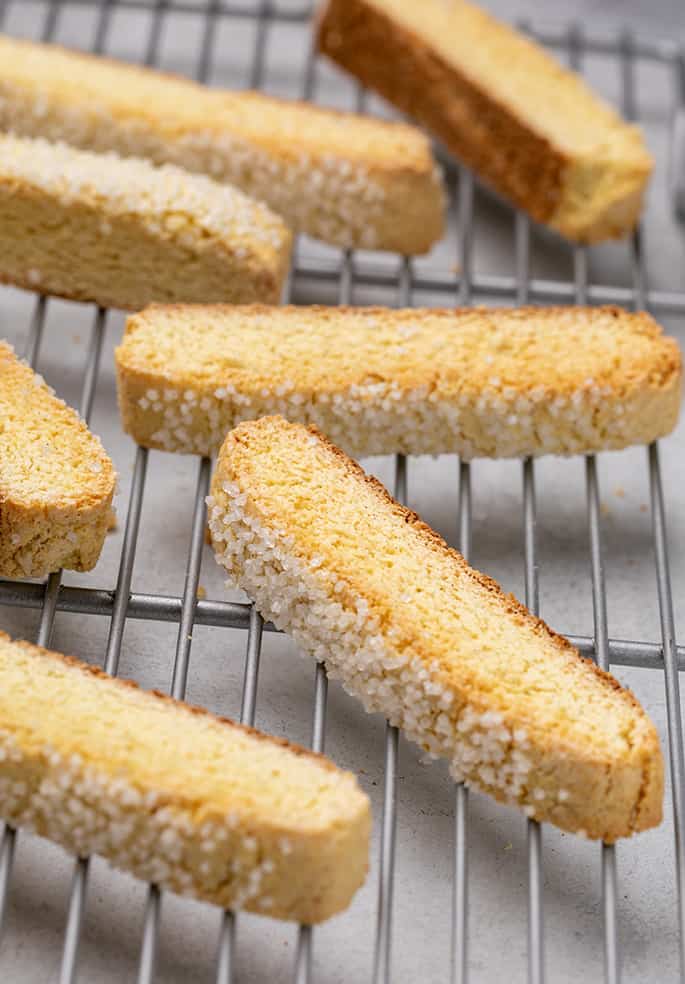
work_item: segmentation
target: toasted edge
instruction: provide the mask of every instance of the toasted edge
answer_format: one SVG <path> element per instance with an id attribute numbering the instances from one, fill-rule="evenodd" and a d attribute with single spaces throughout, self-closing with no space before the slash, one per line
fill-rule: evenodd
<path id="1" fill-rule="evenodd" d="M 624 236 L 635 226 L 641 212 L 644 193 L 654 164 L 643 143 L 633 161 L 574 157 L 555 145 L 443 57 L 424 40 L 367 0 L 326 0 L 316 20 L 317 49 L 433 132 L 487 183 L 533 217 L 572 241 L 595 243 Z"/>
<path id="2" fill-rule="evenodd" d="M 251 388 L 230 377 L 200 385 L 190 376 L 146 366 L 134 356 L 136 332 L 153 331 L 156 314 L 197 318 L 197 331 L 201 334 L 203 313 L 233 317 L 263 315 L 279 319 L 301 314 L 303 309 L 291 306 L 153 305 L 129 318 L 122 343 L 116 350 L 118 400 L 124 428 L 140 445 L 163 450 L 204 455 L 217 452 L 228 430 L 245 420 L 277 413 L 296 423 L 315 424 L 352 456 L 393 453 L 420 454 L 458 453 L 462 458 L 588 453 L 650 442 L 671 432 L 678 419 L 682 387 L 681 350 L 647 313 L 629 313 L 615 307 L 574 309 L 579 319 L 606 315 L 626 320 L 626 346 L 633 328 L 650 336 L 654 343 L 654 366 L 646 365 L 639 382 L 617 373 L 613 384 L 598 386 L 579 376 L 575 391 L 561 391 L 527 369 L 518 386 L 489 386 L 467 394 L 459 392 L 454 380 L 441 377 L 436 369 L 409 384 L 390 375 L 363 393 L 357 379 L 348 387 L 327 376 L 319 392 L 294 380 L 292 390 L 285 392 L 281 382 L 261 380 Z M 463 315 L 478 316 L 479 309 L 409 309 L 413 321 L 420 321 L 423 314 L 457 320 Z M 360 308 L 313 306 L 305 308 L 309 315 L 340 318 L 342 331 L 346 315 L 359 312 Z M 557 312 L 568 318 L 569 308 L 525 308 L 514 309 L 516 316 L 554 319 Z M 375 307 L 361 309 L 364 315 L 391 320 L 408 312 Z M 336 406 L 318 397 L 335 392 Z M 496 317 L 499 310 L 482 308 L 484 316 Z M 512 309 L 501 309 L 506 318 Z"/>
<path id="3" fill-rule="evenodd" d="M 80 855 L 99 853 L 116 866 L 173 891 L 220 905 L 307 923 L 321 922 L 347 907 L 366 876 L 370 819 L 368 799 L 356 786 L 360 806 L 355 815 L 320 833 L 277 828 L 267 816 L 256 823 L 218 814 L 209 803 L 196 814 L 166 791 L 138 786 L 133 776 L 111 776 L 84 762 L 77 754 L 65 762 L 56 750 L 38 742 L 35 748 L 22 748 L 22 738 L 0 728 L 0 782 L 2 814 L 9 822 L 30 828 Z M 0 640 L 40 658 L 57 660 L 114 688 L 131 688 L 167 705 L 172 713 L 200 715 L 311 760 L 329 771 L 340 772 L 329 759 L 280 738 L 271 737 L 155 691 L 143 691 L 132 681 L 116 679 L 71 657 L 18 641 L 0 631 Z M 128 825 L 128 833 L 122 843 L 113 833 Z"/>
<path id="4" fill-rule="evenodd" d="M 394 500 L 383 486 L 312 427 L 288 424 L 280 418 L 266 418 L 241 424 L 228 435 L 220 453 L 209 502 L 210 527 L 218 563 L 227 555 L 226 545 L 230 527 L 222 522 L 220 500 L 227 495 L 222 484 L 234 480 L 249 502 L 250 490 L 242 487 L 230 467 L 232 443 L 248 444 L 251 429 L 289 426 L 313 435 L 344 467 L 353 480 L 369 486 L 382 508 L 391 510 L 420 534 L 433 550 L 440 551 L 501 604 L 503 617 L 523 618 L 537 636 L 543 636 L 589 672 L 600 684 L 618 692 L 636 714 L 635 722 L 641 727 L 631 741 L 640 740 L 639 755 L 631 749 L 631 762 L 611 762 L 590 753 L 575 754 L 568 744 L 551 745 L 547 734 L 536 734 L 534 721 L 505 719 L 507 754 L 532 760 L 519 794 L 512 800 L 498 785 L 486 784 L 464 767 L 462 749 L 469 744 L 469 728 L 477 733 L 484 717 L 491 716 L 491 708 L 481 703 L 461 703 L 452 739 L 433 734 L 433 740 L 420 729 L 407 727 L 395 710 L 389 719 L 432 755 L 450 758 L 455 777 L 476 785 L 500 801 L 523 807 L 528 816 L 539 821 L 548 821 L 565 830 L 609 842 L 658 825 L 662 816 L 663 786 L 663 760 L 656 730 L 632 693 L 609 674 L 600 669 L 510 595 L 506 595 L 494 580 L 469 567 L 465 560 L 413 512 Z M 262 526 L 266 527 L 265 550 L 274 554 L 274 541 L 282 547 L 299 568 L 289 567 L 290 577 L 298 577 L 298 588 L 304 615 L 298 623 L 297 609 L 282 602 L 273 610 L 263 576 L 242 577 L 240 567 L 224 565 L 233 579 L 250 594 L 264 616 L 271 619 L 277 627 L 294 634 L 299 644 L 326 661 L 331 675 L 341 677 L 347 689 L 362 700 L 367 710 L 388 713 L 388 707 L 381 699 L 357 690 L 352 677 L 334 661 L 334 625 L 323 645 L 307 629 L 306 611 L 312 600 L 307 591 L 321 591 L 316 600 L 320 611 L 325 594 L 332 598 L 317 571 L 289 540 L 287 529 L 282 531 L 252 512 L 248 528 L 259 544 Z M 418 673 L 411 675 L 413 688 L 423 692 L 408 709 L 412 714 L 450 715 L 453 711 L 440 705 Z M 432 671 L 423 652 L 417 654 L 419 669 Z M 366 636 L 355 637 L 355 651 L 364 651 Z M 392 674 L 387 670 L 378 670 L 379 678 L 392 684 Z M 496 732 L 501 725 L 488 722 L 483 734 Z M 335 600 L 339 608 L 347 596 L 336 589 Z M 467 734 L 458 730 L 457 722 L 468 718 Z M 397 693 L 400 701 L 408 683 L 403 682 Z M 545 792 L 541 800 L 533 794 L 538 788 Z M 444 677 L 437 672 L 434 681 L 444 684 Z M 232 510 L 237 510 L 236 499 L 229 497 Z M 525 729 L 525 736 L 516 738 L 519 729 Z M 384 638 L 389 654 L 394 647 Z"/>
<path id="5" fill-rule="evenodd" d="M 0 364 L 6 360 L 10 363 L 10 371 L 25 373 L 27 382 L 34 379 L 40 387 L 44 397 L 60 415 L 68 412 L 75 426 L 74 441 L 83 438 L 94 441 L 104 467 L 101 491 L 85 490 L 81 500 L 75 504 L 62 501 L 59 492 L 49 501 L 30 504 L 15 495 L 11 487 L 4 487 L 0 462 L 0 576 L 11 578 L 42 577 L 63 568 L 86 572 L 94 567 L 100 555 L 112 514 L 112 503 L 116 482 L 116 475 L 112 462 L 99 440 L 80 419 L 77 413 L 54 394 L 27 365 L 17 358 L 11 346 L 0 340 Z"/>

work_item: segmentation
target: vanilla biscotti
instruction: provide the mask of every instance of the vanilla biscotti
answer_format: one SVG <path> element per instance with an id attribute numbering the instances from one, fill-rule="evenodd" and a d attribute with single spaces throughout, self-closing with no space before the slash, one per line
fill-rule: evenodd
<path id="1" fill-rule="evenodd" d="M 567 70 L 536 44 L 465 0 L 329 0 L 322 11 L 318 34 L 319 49 L 437 135 L 447 147 L 499 193 L 569 239 L 590 243 L 622 236 L 632 229 L 640 214 L 643 196 L 653 163 L 639 129 L 624 122 L 614 110 L 593 94 L 579 76 Z"/>
<path id="2" fill-rule="evenodd" d="M 352 774 L 340 770 L 323 757 L 129 683 L 112 678 L 73 659 L 0 635 L 0 815 L 14 826 L 29 828 L 79 855 L 101 854 L 115 866 L 170 890 L 233 909 L 243 909 L 309 924 L 321 921 L 347 907 L 366 875 L 370 824 L 369 803 Z"/>
<path id="3" fill-rule="evenodd" d="M 211 90 L 194 82 L 119 62 L 0 36 L 0 127 L 25 135 L 65 141 L 82 148 L 149 158 L 157 163 L 170 162 L 228 183 L 271 205 L 293 228 L 339 246 L 383 249 L 409 254 L 426 252 L 443 231 L 443 193 L 441 179 L 426 137 L 414 127 L 320 109 L 305 104 L 269 98 L 253 92 L 234 93 Z"/>
<path id="4" fill-rule="evenodd" d="M 170 165 L 158 168 L 146 161 L 80 151 L 66 145 L 0 135 L 0 280 L 31 289 L 112 307 L 135 309 L 153 300 L 182 301 L 278 302 L 288 267 L 292 235 L 278 216 L 237 190 Z"/>
<path id="5" fill-rule="evenodd" d="M 0 341 L 0 576 L 9 578 L 40 577 L 63 567 L 80 571 L 90 570 L 97 562 L 111 518 L 111 506 L 116 478 L 112 463 L 101 444 L 74 410 L 58 399 L 42 379 L 17 358 L 9 345 Z"/>
<path id="6" fill-rule="evenodd" d="M 314 431 L 273 416 L 241 424 L 227 436 L 219 458 L 208 503 L 210 527 L 217 560 L 254 601 L 263 615 L 289 634 L 371 711 L 379 711 L 431 754 L 448 758 L 453 774 L 502 801 L 523 807 L 527 815 L 568 830 L 611 841 L 658 824 L 662 816 L 663 764 L 656 730 L 633 696 L 487 578 L 471 568 L 414 514 L 393 500 L 375 479 Z"/>
<path id="7" fill-rule="evenodd" d="M 665 337 L 650 315 L 629 313 L 616 308 L 549 308 L 442 310 L 359 308 L 155 305 L 131 317 L 116 356 L 119 399 L 124 427 L 142 446 L 206 455 L 217 451 L 227 431 L 241 421 L 278 412 L 292 421 L 315 425 L 352 456 L 387 453 L 457 453 L 466 458 L 591 452 L 651 441 L 671 431 L 677 420 L 681 397 L 681 356 L 675 340 Z"/>

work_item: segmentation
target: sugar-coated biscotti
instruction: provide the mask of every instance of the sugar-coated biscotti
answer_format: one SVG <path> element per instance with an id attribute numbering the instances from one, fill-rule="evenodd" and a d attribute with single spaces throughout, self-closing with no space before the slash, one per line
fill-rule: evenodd
<path id="1" fill-rule="evenodd" d="M 14 826 L 27 827 L 79 855 L 100 854 L 116 866 L 167 889 L 233 909 L 246 909 L 274 917 L 311 923 L 322 921 L 347 907 L 366 875 L 370 826 L 370 805 L 352 774 L 340 770 L 324 757 L 156 693 L 143 691 L 128 681 L 117 680 L 76 660 L 14 640 L 0 632 L 0 815 Z"/>
<path id="2" fill-rule="evenodd" d="M 293 228 L 339 246 L 382 249 L 409 254 L 426 252 L 443 233 L 443 184 L 427 138 L 416 128 L 350 113 L 340 113 L 297 102 L 269 98 L 254 92 L 220 92 L 185 79 L 107 59 L 0 36 L 0 127 L 25 135 L 65 141 L 86 149 L 150 158 L 157 163 L 169 162 L 232 184 L 273 207 Z"/>
<path id="3" fill-rule="evenodd" d="M 636 225 L 653 162 L 638 128 L 627 124 L 574 73 L 566 69 L 539 46 L 466 0 L 327 0 L 320 17 L 318 33 L 319 49 L 426 127 L 497 192 L 571 240 L 591 243 L 625 235 Z"/>
<path id="4" fill-rule="evenodd" d="M 471 568 L 413 513 L 390 498 L 382 486 L 314 430 L 274 417 L 243 423 L 228 434 L 220 454 L 208 503 L 209 523 L 217 560 L 254 601 L 263 615 L 292 636 L 306 653 L 325 663 L 330 673 L 370 711 L 379 711 L 431 754 L 448 758 L 454 776 L 565 830 L 611 841 L 658 824 L 662 812 L 663 764 L 656 730 L 634 697 L 485 576 Z"/>
<path id="5" fill-rule="evenodd" d="M 41 577 L 63 567 L 81 571 L 90 570 L 97 562 L 111 519 L 111 507 L 116 477 L 112 463 L 102 446 L 76 412 L 57 397 L 38 375 L 17 358 L 9 344 L 0 341 L 0 576 L 10 578 Z"/>
<path id="6" fill-rule="evenodd" d="M 677 420 L 681 397 L 681 357 L 678 347 L 646 313 L 634 314 L 615 308 L 549 308 L 440 310 L 375 308 L 155 305 L 129 318 L 123 341 L 116 354 L 119 401 L 125 430 L 143 446 L 205 455 L 217 451 L 227 431 L 241 421 L 279 412 L 292 421 L 315 425 L 352 456 L 387 453 L 458 453 L 465 458 L 591 452 L 650 441 L 671 431 Z"/>
<path id="7" fill-rule="evenodd" d="M 0 137 L 0 280 L 45 293 L 132 310 L 155 300 L 179 301 L 278 302 L 289 263 L 292 235 L 281 219 L 264 206 L 235 189 L 168 164 L 157 168 L 147 161 L 77 150 L 67 145 L 5 135 Z"/>

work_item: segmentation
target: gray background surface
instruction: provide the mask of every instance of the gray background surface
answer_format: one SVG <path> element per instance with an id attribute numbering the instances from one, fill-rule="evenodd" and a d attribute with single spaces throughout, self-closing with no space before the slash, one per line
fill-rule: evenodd
<path id="1" fill-rule="evenodd" d="M 392 980 L 400 984 L 449 980 L 451 881 L 454 790 L 443 767 L 424 765 L 414 747 L 400 744 L 397 863 Z M 523 817 L 476 794 L 471 797 L 469 834 L 470 960 L 473 982 L 526 980 L 526 829 Z M 660 634 L 650 523 L 646 450 L 638 449 L 599 457 L 610 636 L 658 641 Z M 592 606 L 583 461 L 546 459 L 537 464 L 542 614 L 558 631 L 592 635 Z M 678 978 L 671 809 L 659 829 L 619 846 L 619 922 L 625 982 L 675 982 Z M 603 977 L 599 847 L 544 828 L 546 960 L 549 982 L 598 981 Z M 20 835 L 7 935 L 0 953 L 0 980 L 20 984 L 56 982 L 73 864 L 60 850 L 34 838 Z M 182 592 L 197 462 L 152 452 L 133 590 L 177 595 Z M 79 979 L 94 984 L 135 979 L 146 888 L 97 860 L 92 866 Z M 672 216 L 665 181 L 673 90 L 668 69 L 641 63 L 637 72 L 639 110 L 659 166 L 650 191 L 645 235 L 650 286 L 685 291 L 685 235 Z M 523 597 L 521 468 L 517 462 L 477 462 L 473 468 L 473 562 Z M 572 4 L 492 1 L 489 8 L 512 19 L 529 16 L 546 25 L 561 26 L 576 14 L 588 34 L 609 35 L 629 24 L 637 36 L 685 38 L 683 3 L 576 2 Z M 285 638 L 265 636 L 256 725 L 307 744 L 310 735 L 314 669 Z M 370 980 L 376 913 L 379 826 L 377 822 L 371 873 L 350 910 L 315 932 L 315 980 L 324 984 Z M 220 915 L 214 908 L 165 896 L 157 980 L 170 984 L 212 980 Z M 121 478 L 119 529 L 109 537 L 101 561 L 91 575 L 64 574 L 65 583 L 112 587 L 115 582 L 135 447 L 120 432 L 116 411 L 112 353 L 124 323 L 119 313 L 110 313 L 92 424 L 115 459 Z M 193 634 L 188 699 L 226 715 L 238 715 L 246 636 L 237 631 L 198 627 Z M 368 716 L 336 686 L 330 686 L 327 750 L 339 764 L 357 771 L 379 819 L 383 776 L 383 720 Z M 39 368 L 65 399 L 77 405 L 94 310 L 51 300 Z M 247 915 L 238 920 L 238 980 L 253 983 L 290 979 L 296 929 Z M 409 462 L 410 504 L 452 543 L 457 544 L 457 461 L 450 457 Z M 128 622 L 120 673 L 165 690 L 170 686 L 176 626 Z M 685 505 L 683 498 L 685 429 L 662 443 L 677 623 L 683 631 L 685 572 Z M 513 274 L 513 218 L 508 208 L 478 193 L 474 268 L 477 273 Z M 306 28 L 293 24 L 269 33 L 264 80 L 268 90 L 297 96 L 306 49 Z M 222 22 L 217 33 L 213 82 L 244 87 L 247 81 L 255 28 L 249 21 Z M 58 614 L 52 646 L 101 664 L 108 627 L 106 619 Z M 189 75 L 194 71 L 202 27 L 199 16 L 168 16 L 161 40 L 160 65 Z M 144 12 L 115 13 L 107 41 L 107 53 L 130 59 L 142 57 L 150 21 Z M 572 275 L 572 250 L 552 237 L 534 230 L 532 268 L 535 277 L 569 279 Z M 591 250 L 590 279 L 595 284 L 631 286 L 628 246 L 620 243 Z M 0 334 L 23 347 L 35 299 L 4 287 L 0 292 Z M 666 736 L 663 673 L 617 667 L 616 674 L 636 691 Z M 65 3 L 55 37 L 64 43 L 89 46 L 96 11 Z M 332 105 L 353 106 L 354 86 L 325 64 L 317 73 L 316 99 Z M 4 29 L 36 38 L 42 29 L 45 4 L 10 3 Z M 620 98 L 620 78 L 615 61 L 589 56 L 584 64 L 590 78 L 609 98 Z M 0 627 L 28 638 L 36 637 L 38 614 L 0 609 Z M 457 259 L 454 229 L 431 257 L 416 264 L 416 269 L 449 270 Z M 334 301 L 336 288 L 298 277 L 294 297 L 298 302 Z M 221 578 L 207 548 L 200 580 L 210 598 L 226 597 Z M 396 303 L 396 291 L 355 288 L 354 301 Z M 338 253 L 304 243 L 302 257 L 338 262 Z M 414 291 L 413 303 L 451 303 L 456 295 Z M 393 462 L 376 458 L 367 465 L 392 484 Z M 685 342 L 683 318 L 662 319 Z M 393 258 L 359 259 L 394 269 Z"/>

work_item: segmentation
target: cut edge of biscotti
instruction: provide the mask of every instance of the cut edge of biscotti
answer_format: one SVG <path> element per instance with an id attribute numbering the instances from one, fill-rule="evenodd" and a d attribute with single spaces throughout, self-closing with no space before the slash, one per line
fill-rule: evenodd
<path id="1" fill-rule="evenodd" d="M 115 866 L 172 891 L 223 906 L 306 923 L 323 921 L 347 907 L 367 874 L 370 825 L 369 801 L 354 777 L 320 755 L 122 680 L 117 680 L 74 659 L 11 638 L 0 631 L 0 811 L 8 823 L 33 830 L 81 856 L 97 852 Z"/>
<path id="2" fill-rule="evenodd" d="M 278 302 L 289 266 L 292 235 L 279 216 L 237 189 L 172 165 L 155 166 L 147 160 L 76 149 L 68 144 L 5 134 L 0 137 L 0 280 L 45 293 L 132 310 L 154 300 L 181 301 Z"/>
<path id="3" fill-rule="evenodd" d="M 484 182 L 536 219 L 568 239 L 580 243 L 596 243 L 625 236 L 637 226 L 654 163 L 639 126 L 629 124 L 575 72 L 569 71 L 532 39 L 473 4 L 461 1 L 458 7 L 469 28 L 470 47 L 460 52 L 446 47 L 453 25 L 444 23 L 440 34 L 432 20 L 450 17 L 449 6 L 432 0 L 422 7 L 422 23 L 401 9 L 410 5 L 361 0 L 326 0 L 321 6 L 317 19 L 317 46 L 321 52 L 434 132 L 451 151 L 477 171 Z M 587 131 L 587 116 L 594 116 L 604 132 L 594 145 L 572 147 L 556 121 L 575 111 Z M 537 111 L 541 93 L 561 82 L 566 91 L 551 104 L 547 121 Z M 528 157 L 528 171 L 506 185 L 506 175 L 516 175 L 517 159 L 526 140 L 534 149 Z M 538 85 L 536 91 L 521 91 L 513 68 L 525 61 L 524 86 Z M 482 63 L 478 57 L 470 64 L 473 52 L 489 47 L 498 53 Z M 487 161 L 500 161 L 490 174 Z M 450 82 L 458 81 L 458 94 Z"/>
<path id="4" fill-rule="evenodd" d="M 207 507 L 216 560 L 276 626 L 289 633 L 306 653 L 325 663 L 330 673 L 371 712 L 381 712 L 432 756 L 448 759 L 454 777 L 487 792 L 499 801 L 522 808 L 527 816 L 594 839 L 610 842 L 657 825 L 662 817 L 663 763 L 657 731 L 632 694 L 537 619 L 492 580 L 472 569 L 413 513 L 393 500 L 378 482 L 315 431 L 274 417 L 241 424 L 227 436 L 219 458 Z"/>
<path id="5" fill-rule="evenodd" d="M 109 150 L 176 164 L 236 186 L 270 205 L 294 229 L 341 247 L 377 249 L 410 254 L 426 253 L 444 232 L 445 196 L 441 173 L 426 135 L 412 125 L 265 96 L 260 93 L 213 90 L 185 78 L 56 46 L 0 36 L 0 126 L 17 134 L 58 139 L 89 150 Z"/>
<path id="6" fill-rule="evenodd" d="M 422 454 L 458 453 L 464 458 L 587 453 L 648 443 L 671 432 L 678 419 L 682 385 L 681 355 L 678 346 L 647 313 L 631 313 L 615 307 L 591 308 L 391 309 L 385 308 L 153 305 L 129 318 L 121 345 L 116 350 L 118 399 L 124 428 L 142 446 L 184 453 L 216 454 L 227 431 L 242 420 L 278 413 L 296 422 L 315 425 L 352 456 L 393 453 Z"/>
<path id="7" fill-rule="evenodd" d="M 569 160 L 564 170 L 563 195 L 556 209 L 546 221 L 548 225 L 567 239 L 590 245 L 610 239 L 621 239 L 636 227 L 642 213 L 648 183 L 655 164 L 645 146 L 639 129 L 625 124 L 626 156 L 614 152 L 607 159 L 591 155 Z"/>
<path id="8" fill-rule="evenodd" d="M 101 443 L 75 411 L 64 403 L 30 367 L 17 358 L 10 344 L 0 341 L 0 402 L 3 418 L 0 425 L 0 576 L 13 578 L 40 577 L 63 568 L 84 571 L 92 569 L 98 560 L 111 519 L 116 476 L 112 462 Z"/>

